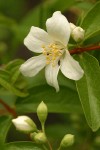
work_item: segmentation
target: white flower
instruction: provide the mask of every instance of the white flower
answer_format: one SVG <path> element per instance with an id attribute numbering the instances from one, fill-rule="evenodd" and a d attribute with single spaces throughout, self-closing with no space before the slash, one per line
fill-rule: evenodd
<path id="1" fill-rule="evenodd" d="M 32 120 L 32 119 L 26 116 L 20 116 L 15 119 L 12 119 L 13 124 L 14 124 L 17 130 L 27 133 L 30 133 L 37 130 L 37 128 L 35 124 Z"/>
<path id="2" fill-rule="evenodd" d="M 66 18 L 62 15 L 60 11 L 56 11 L 51 18 L 47 19 L 46 24 L 47 32 L 39 28 L 32 26 L 30 31 L 26 38 L 25 37 L 24 43 L 27 47 L 30 50 L 37 53 L 42 53 L 38 56 L 36 56 L 29 59 L 23 64 L 21 65 L 20 70 L 24 76 L 28 76 L 31 77 L 36 75 L 39 71 L 45 67 L 45 76 L 48 84 L 54 87 L 55 87 L 56 91 L 59 91 L 59 87 L 57 79 L 58 73 L 60 68 L 61 71 L 67 78 L 75 80 L 79 80 L 83 75 L 83 71 L 79 64 L 76 60 L 74 60 L 67 49 L 67 45 L 70 37 L 70 25 Z"/>

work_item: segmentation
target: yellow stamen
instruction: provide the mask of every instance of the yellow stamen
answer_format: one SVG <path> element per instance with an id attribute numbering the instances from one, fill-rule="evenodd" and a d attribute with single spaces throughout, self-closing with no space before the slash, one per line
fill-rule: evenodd
<path id="1" fill-rule="evenodd" d="M 45 55 L 47 62 L 46 60 L 46 64 L 48 64 L 52 63 L 53 68 L 55 65 L 55 60 L 62 55 L 62 51 L 61 53 L 62 49 L 57 45 L 55 44 L 51 44 L 47 46 L 44 45 L 42 46 L 43 50 L 43 54 Z"/>

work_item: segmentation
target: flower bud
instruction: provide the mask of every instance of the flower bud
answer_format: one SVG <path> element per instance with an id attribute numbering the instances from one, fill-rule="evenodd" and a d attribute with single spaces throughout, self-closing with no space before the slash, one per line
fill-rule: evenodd
<path id="1" fill-rule="evenodd" d="M 73 145 L 74 141 L 74 135 L 70 134 L 66 134 L 63 138 L 60 145 L 61 148 L 65 148 L 69 146 Z"/>
<path id="2" fill-rule="evenodd" d="M 48 112 L 48 110 L 46 104 L 42 101 L 39 105 L 37 109 L 37 114 L 39 119 L 42 125 L 43 124 L 44 124 L 47 118 Z"/>
<path id="3" fill-rule="evenodd" d="M 30 133 L 38 130 L 37 129 L 37 128 L 35 124 L 32 119 L 26 116 L 21 116 L 17 117 L 17 118 L 12 120 L 13 124 L 15 125 L 16 129 L 25 133 Z"/>
<path id="4" fill-rule="evenodd" d="M 70 24 L 71 34 L 72 32 L 76 27 L 73 23 L 72 23 L 70 23 Z"/>
<path id="5" fill-rule="evenodd" d="M 47 140 L 46 135 L 42 132 L 38 133 L 34 132 L 35 133 L 31 133 L 30 136 L 32 140 L 33 140 L 38 144 L 43 144 L 47 142 Z"/>
<path id="6" fill-rule="evenodd" d="M 85 31 L 80 27 L 75 27 L 77 28 L 74 28 L 71 34 L 73 39 L 77 42 L 79 42 L 83 40 L 84 38 Z"/>

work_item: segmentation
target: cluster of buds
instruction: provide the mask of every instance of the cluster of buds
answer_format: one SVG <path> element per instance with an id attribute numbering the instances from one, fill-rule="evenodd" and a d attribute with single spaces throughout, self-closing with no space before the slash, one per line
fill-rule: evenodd
<path id="1" fill-rule="evenodd" d="M 22 132 L 30 135 L 31 140 L 35 142 L 37 144 L 44 144 L 48 143 L 48 142 L 45 132 L 45 122 L 47 118 L 48 112 L 48 110 L 46 104 L 42 101 L 38 106 L 37 110 L 37 114 L 38 118 L 39 119 L 41 124 L 42 130 L 38 130 L 36 125 L 32 119 L 26 116 L 19 116 L 15 119 L 12 119 L 13 124 L 15 125 L 16 129 Z M 67 147 L 72 145 L 74 142 L 74 135 L 70 134 L 66 134 L 63 138 L 60 144 L 60 146 L 58 150 L 63 150 L 67 148 Z"/>
<path id="2" fill-rule="evenodd" d="M 72 23 L 70 23 L 71 35 L 73 39 L 77 42 L 81 42 L 84 38 L 85 30 L 84 31 L 81 27 L 77 26 L 76 26 Z"/>
<path id="3" fill-rule="evenodd" d="M 12 119 L 13 124 L 15 125 L 16 129 L 24 133 L 29 134 L 30 134 L 31 139 L 34 140 L 35 143 L 39 144 L 43 144 L 47 142 L 47 138 L 45 134 L 44 127 L 46 119 L 47 119 L 48 111 L 46 104 L 42 101 L 39 105 L 37 109 L 37 115 L 40 121 L 42 127 L 42 131 L 40 131 L 38 130 L 36 125 L 33 120 L 29 117 L 25 116 L 19 116 L 15 119 Z"/>

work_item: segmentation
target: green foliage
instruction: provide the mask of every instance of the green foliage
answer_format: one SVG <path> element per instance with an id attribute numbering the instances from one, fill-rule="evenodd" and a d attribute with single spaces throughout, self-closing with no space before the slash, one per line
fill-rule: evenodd
<path id="1" fill-rule="evenodd" d="M 81 55 L 80 54 L 79 60 L 83 68 L 85 73 L 84 77 L 80 80 L 76 82 L 79 95 L 82 106 L 87 120 L 89 125 L 92 129 L 94 131 L 96 131 L 100 126 L 100 79 L 99 81 L 100 77 L 100 69 L 98 61 L 92 56 L 86 53 L 85 53 Z"/>
<path id="2" fill-rule="evenodd" d="M 39 73 L 39 74 L 32 78 L 27 78 L 21 75 L 19 69 L 20 65 L 24 62 L 22 59 L 18 59 L 22 56 L 28 58 L 26 50 L 24 54 L 24 48 L 19 45 L 23 44 L 23 40 L 30 30 L 31 26 L 36 26 L 41 28 L 46 29 L 45 24 L 47 18 L 51 17 L 53 12 L 59 10 L 66 14 L 68 18 L 72 22 L 77 22 L 85 31 L 85 36 L 84 41 L 78 44 L 71 40 L 69 46 L 70 50 L 79 47 L 87 47 L 90 45 L 94 45 L 98 46 L 100 41 L 100 1 L 94 0 L 96 1 L 86 0 L 82 1 L 70 0 L 69 1 L 63 0 L 45 0 L 41 2 L 36 1 L 37 5 L 35 5 L 35 0 L 31 2 L 26 0 L 19 0 L 15 1 L 11 0 L 7 1 L 5 0 L 1 0 L 0 3 L 0 100 L 7 104 L 11 108 L 15 109 L 18 115 L 23 114 L 36 112 L 36 109 L 39 103 L 43 100 L 47 104 L 49 113 L 57 113 L 57 120 L 54 114 L 47 120 L 47 130 L 49 137 L 54 149 L 58 148 L 62 137 L 66 134 L 70 133 L 75 135 L 75 145 L 68 149 L 75 150 L 83 148 L 83 149 L 87 148 L 89 150 L 96 150 L 100 149 L 100 107 L 100 54 L 100 50 L 96 51 L 92 51 L 88 53 L 83 53 L 76 56 L 75 57 L 79 62 L 83 69 L 85 74 L 81 80 L 77 81 L 75 86 L 75 82 L 66 78 L 60 73 L 59 74 L 58 79 L 60 87 L 60 91 L 56 93 L 55 89 L 47 85 L 45 78 L 44 70 Z M 0 149 L 5 150 L 45 150 L 46 147 L 38 145 L 33 142 L 13 142 L 13 140 L 8 133 L 9 129 L 10 129 L 11 135 L 14 131 L 15 140 L 18 140 L 19 136 L 16 134 L 15 129 L 10 128 L 12 116 L 9 116 L 13 113 L 5 111 L 4 104 L 3 106 L 1 102 L 0 107 Z M 83 115 L 84 113 L 88 126 L 86 123 Z M 48 124 L 49 121 L 52 120 L 50 124 Z M 91 132 L 95 130 L 95 133 Z M 30 140 L 29 138 L 24 140 Z M 3 113 L 7 116 L 2 115 Z M 62 115 L 59 113 L 63 113 Z"/>
<path id="3" fill-rule="evenodd" d="M 12 117 L 10 116 L 0 116 L 0 143 L 4 143 L 6 139 L 7 133 L 10 127 L 11 123 L 11 121 Z"/>
<path id="4" fill-rule="evenodd" d="M 13 149 L 18 150 L 23 150 L 21 149 L 26 150 L 44 150 L 42 147 L 35 144 L 31 142 L 15 142 L 7 144 L 6 143 L 5 150 L 15 150 Z"/>
<path id="5" fill-rule="evenodd" d="M 92 9 L 90 9 L 83 19 L 81 23 L 81 27 L 86 30 L 84 31 L 86 32 L 85 35 L 85 40 L 89 39 L 89 38 L 94 36 L 95 35 L 100 35 L 100 24 L 99 20 L 100 16 L 100 1 L 94 5 Z"/>
<path id="6" fill-rule="evenodd" d="M 0 85 L 4 87 L 6 89 L 10 91 L 16 95 L 19 96 L 24 97 L 28 95 L 28 93 L 23 93 L 25 92 L 21 91 L 15 87 L 14 83 L 15 83 L 18 78 L 20 74 L 19 69 L 19 67 L 23 61 L 21 60 L 15 60 L 13 61 L 8 63 L 8 64 L 5 68 L 0 70 Z"/>
<path id="7" fill-rule="evenodd" d="M 44 102 L 48 105 L 49 111 L 50 112 L 60 113 L 65 112 L 82 112 L 81 109 L 80 104 L 79 102 L 77 93 L 75 91 L 71 91 L 71 90 L 64 87 L 60 87 L 62 88 L 60 92 L 59 93 L 55 93 L 54 89 L 48 88 L 50 87 L 43 85 L 45 86 L 41 86 L 33 88 L 29 91 L 29 93 L 30 96 L 26 97 L 28 98 L 20 99 L 20 97 L 17 101 L 16 108 L 17 106 L 17 111 L 20 112 L 24 112 L 22 113 L 29 112 L 27 113 L 36 111 L 36 107 L 42 99 L 43 101 L 44 99 Z M 74 102 L 73 100 L 74 98 Z"/>

